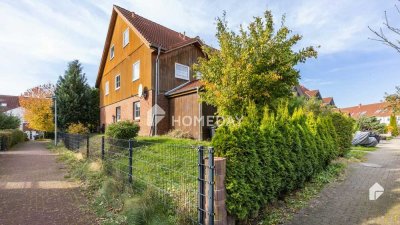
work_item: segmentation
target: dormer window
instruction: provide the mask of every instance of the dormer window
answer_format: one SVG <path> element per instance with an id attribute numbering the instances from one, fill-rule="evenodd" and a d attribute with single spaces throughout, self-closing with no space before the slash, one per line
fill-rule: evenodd
<path id="1" fill-rule="evenodd" d="M 123 47 L 124 47 L 129 44 L 129 28 L 127 28 L 123 33 Z"/>
<path id="2" fill-rule="evenodd" d="M 113 44 L 110 48 L 110 60 L 114 58 L 115 53 L 115 49 Z"/>

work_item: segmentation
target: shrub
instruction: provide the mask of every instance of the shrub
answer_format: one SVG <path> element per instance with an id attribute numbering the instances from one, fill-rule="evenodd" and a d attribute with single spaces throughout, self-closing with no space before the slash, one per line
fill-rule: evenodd
<path id="1" fill-rule="evenodd" d="M 3 129 L 17 129 L 20 125 L 20 119 L 16 116 L 15 116 L 0 112 L 0 130 Z"/>
<path id="2" fill-rule="evenodd" d="M 121 121 L 116 123 L 108 125 L 106 129 L 106 136 L 113 138 L 120 139 L 131 139 L 135 138 L 138 134 L 140 128 L 139 125 L 133 122 L 129 121 Z"/>
<path id="3" fill-rule="evenodd" d="M 84 125 L 81 123 L 73 123 L 68 126 L 67 132 L 71 134 L 87 134 L 89 133 L 89 129 Z"/>
<path id="4" fill-rule="evenodd" d="M 380 123 L 380 121 L 375 117 L 371 117 L 361 116 L 357 121 L 356 126 L 356 130 L 365 131 L 369 131 L 377 133 L 384 133 L 385 129 L 385 124 Z"/>
<path id="5" fill-rule="evenodd" d="M 347 154 L 350 150 L 351 146 L 352 136 L 353 132 L 352 132 L 354 124 L 354 120 L 351 118 L 340 113 L 332 113 L 331 118 L 332 118 L 332 122 L 335 128 L 335 130 L 337 137 L 337 141 L 339 153 L 339 156 L 343 156 Z"/>
<path id="6" fill-rule="evenodd" d="M 165 135 L 167 136 L 175 138 L 194 139 L 193 138 L 193 137 L 189 132 L 180 130 L 179 129 L 175 129 L 170 131 Z"/>
<path id="7" fill-rule="evenodd" d="M 396 117 L 393 113 L 390 118 L 390 119 L 391 134 L 394 138 L 395 137 L 399 135 L 399 133 Z"/>
<path id="8" fill-rule="evenodd" d="M 218 156 L 227 157 L 226 187 L 227 191 L 227 211 L 241 221 L 247 221 L 252 218 L 257 217 L 262 208 L 268 203 L 279 198 L 284 194 L 302 187 L 312 176 L 326 168 L 330 161 L 340 154 L 338 140 L 344 139 L 348 140 L 350 137 L 338 136 L 335 127 L 346 118 L 328 113 L 317 114 L 312 111 L 308 112 L 300 106 L 291 112 L 287 103 L 281 103 L 274 112 L 266 108 L 262 116 L 258 115 L 257 108 L 251 104 L 246 115 L 241 121 L 233 122 L 225 121 L 217 130 L 212 142 Z M 348 124 L 346 119 L 346 129 L 351 128 L 344 133 L 351 136 L 352 126 Z"/>
<path id="9" fill-rule="evenodd" d="M 18 129 L 13 129 L 11 130 L 0 130 L 0 139 L 2 139 L 2 141 L 5 141 L 1 144 L 3 145 L 2 148 L 3 150 L 8 149 L 17 144 L 25 141 L 25 133 Z"/>

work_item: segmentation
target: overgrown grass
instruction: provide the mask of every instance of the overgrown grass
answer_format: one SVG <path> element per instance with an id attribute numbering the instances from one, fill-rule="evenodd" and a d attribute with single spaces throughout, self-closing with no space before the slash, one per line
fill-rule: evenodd
<path id="1" fill-rule="evenodd" d="M 134 149 L 133 162 L 134 186 L 128 184 L 128 152 L 124 149 L 115 148 L 111 150 L 117 155 L 106 154 L 106 161 L 102 162 L 97 155 L 90 160 L 85 160 L 85 154 L 72 152 L 62 147 L 55 149 L 53 145 L 49 147 L 59 153 L 59 159 L 69 166 L 70 170 L 69 177 L 83 181 L 86 193 L 91 202 L 91 207 L 100 219 L 101 224 L 188 224 L 187 216 L 194 216 L 197 186 L 197 152 L 195 145 L 205 145 L 209 143 L 186 139 L 177 139 L 166 137 L 156 137 L 154 138 L 138 138 L 139 142 L 147 144 Z M 160 190 L 167 191 L 170 195 L 160 199 Z M 193 203 L 194 208 L 187 208 L 187 202 Z M 99 136 L 93 136 L 90 140 L 99 139 Z"/>
<path id="2" fill-rule="evenodd" d="M 369 152 L 374 151 L 378 148 L 376 147 L 370 147 L 356 146 L 352 146 L 350 152 L 345 155 L 345 158 L 349 159 L 350 161 L 357 162 L 361 162 L 366 161 L 366 156 L 368 153 Z"/>
<path id="3" fill-rule="evenodd" d="M 260 223 L 256 224 L 270 225 L 281 224 L 291 219 L 294 213 L 307 205 L 309 201 L 317 196 L 325 185 L 338 179 L 343 172 L 346 167 L 346 162 L 341 161 L 337 161 L 330 164 L 326 169 L 315 176 L 310 180 L 312 181 L 307 182 L 303 188 L 297 191 L 288 194 L 282 200 L 278 200 L 270 204 L 265 210 Z"/>

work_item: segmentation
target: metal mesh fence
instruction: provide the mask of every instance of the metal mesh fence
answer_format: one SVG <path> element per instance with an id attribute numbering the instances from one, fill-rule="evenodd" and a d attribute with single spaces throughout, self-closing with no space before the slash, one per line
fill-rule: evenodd
<path id="1" fill-rule="evenodd" d="M 132 183 L 135 188 L 143 189 L 150 188 L 166 203 L 172 204 L 180 217 L 184 219 L 186 224 L 203 224 L 206 219 L 213 216 L 213 207 L 206 207 L 206 196 L 207 186 L 210 195 L 213 190 L 213 178 L 209 176 L 213 171 L 213 165 L 205 165 L 205 158 L 212 156 L 207 149 L 199 146 L 185 145 L 133 140 L 126 140 L 107 138 L 99 135 L 90 137 L 85 135 L 61 134 L 59 138 L 67 149 L 76 152 L 80 152 L 87 157 L 94 160 L 102 159 L 105 171 L 118 179 L 122 179 L 128 184 Z"/>

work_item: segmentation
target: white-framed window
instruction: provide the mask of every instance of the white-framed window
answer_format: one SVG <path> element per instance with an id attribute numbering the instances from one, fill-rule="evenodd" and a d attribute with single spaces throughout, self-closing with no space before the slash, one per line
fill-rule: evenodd
<path id="1" fill-rule="evenodd" d="M 114 45 L 111 45 L 110 50 L 110 60 L 114 58 L 115 54 L 115 50 Z"/>
<path id="2" fill-rule="evenodd" d="M 116 112 L 115 121 L 118 122 L 121 120 L 121 107 L 119 106 L 120 107 L 116 107 Z"/>
<path id="3" fill-rule="evenodd" d="M 124 47 L 129 44 L 129 28 L 127 28 L 123 33 L 123 47 Z"/>
<path id="4" fill-rule="evenodd" d="M 140 102 L 138 101 L 139 102 L 134 102 L 133 109 L 134 114 L 133 116 L 135 120 L 139 120 L 140 118 Z"/>
<path id="5" fill-rule="evenodd" d="M 133 81 L 138 80 L 140 77 L 140 60 L 136 62 L 133 65 Z"/>
<path id="6" fill-rule="evenodd" d="M 175 63 L 175 77 L 181 79 L 189 80 L 189 66 L 183 65 L 184 64 Z"/>
<path id="7" fill-rule="evenodd" d="M 109 93 L 109 81 L 106 81 L 105 86 L 105 95 L 108 95 Z"/>
<path id="8" fill-rule="evenodd" d="M 115 90 L 121 89 L 120 88 L 121 83 L 121 79 L 120 75 L 116 75 L 115 78 Z"/>

